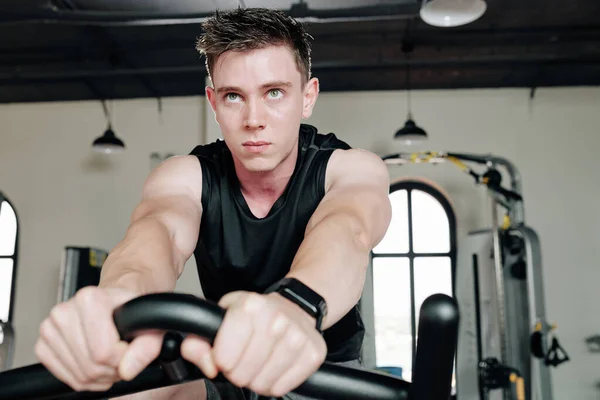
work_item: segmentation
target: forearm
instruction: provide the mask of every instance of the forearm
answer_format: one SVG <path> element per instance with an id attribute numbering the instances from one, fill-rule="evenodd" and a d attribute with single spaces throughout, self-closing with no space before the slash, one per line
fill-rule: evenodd
<path id="1" fill-rule="evenodd" d="M 165 225 L 158 219 L 152 216 L 147 216 L 139 219 L 130 225 L 124 238 L 110 253 L 103 265 L 99 287 L 117 287 L 131 290 L 141 295 L 154 292 L 170 291 L 174 290 L 181 266 L 175 254 L 170 235 Z"/>
<path id="2" fill-rule="evenodd" d="M 295 257 L 290 271 L 287 276 L 296 278 L 303 282 L 325 298 L 328 309 L 328 314 L 324 320 L 322 328 L 326 329 L 341 319 L 352 307 L 356 305 L 362 294 L 369 258 L 370 246 L 366 238 L 365 228 L 361 223 L 359 219 L 346 212 L 340 211 L 331 214 L 316 224 L 307 234 Z"/>

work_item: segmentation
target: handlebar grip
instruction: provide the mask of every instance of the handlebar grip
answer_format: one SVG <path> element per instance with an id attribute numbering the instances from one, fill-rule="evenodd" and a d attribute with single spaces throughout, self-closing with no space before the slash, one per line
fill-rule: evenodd
<path id="1" fill-rule="evenodd" d="M 191 295 L 167 293 L 156 293 L 136 298 L 116 309 L 114 313 L 114 321 L 123 340 L 134 338 L 137 332 L 154 329 L 191 333 L 202 337 L 212 343 L 225 315 L 225 310 L 214 304 Z M 293 392 L 298 394 L 321 399 L 364 399 L 391 400 L 408 399 L 409 383 L 396 378 L 372 371 L 361 370 L 325 363 L 310 377 Z"/>
<path id="2" fill-rule="evenodd" d="M 421 309 L 418 345 L 412 384 L 395 377 L 378 372 L 357 369 L 326 363 L 292 392 L 319 399 L 336 400 L 348 399 L 397 400 L 447 400 L 449 395 L 458 328 L 458 310 L 455 300 L 445 295 L 434 295 L 425 300 Z M 213 343 L 226 312 L 217 305 L 191 295 L 170 293 L 157 293 L 136 298 L 116 309 L 113 314 L 115 324 L 120 335 L 125 340 L 130 340 L 138 333 L 145 330 L 156 330 L 196 334 Z M 204 378 L 199 369 L 180 359 L 184 365 L 185 379 L 174 379 L 156 360 L 131 382 L 118 382 L 107 392 L 76 392 L 53 376 L 42 364 L 36 364 L 0 373 L 0 400 L 92 399 L 96 400 L 134 393 Z M 167 355 L 175 352 L 166 350 Z"/>
<path id="3" fill-rule="evenodd" d="M 457 346 L 459 322 L 459 312 L 457 303 L 455 299 L 443 294 L 435 294 L 425 299 L 420 309 L 418 332 L 418 341 L 412 379 L 412 389 L 413 399 L 449 399 L 451 392 L 451 384 L 454 366 L 455 350 Z"/>

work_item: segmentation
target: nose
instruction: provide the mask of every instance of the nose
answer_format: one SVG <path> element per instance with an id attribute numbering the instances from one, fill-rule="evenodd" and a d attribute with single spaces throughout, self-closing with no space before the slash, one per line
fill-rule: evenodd
<path id="1" fill-rule="evenodd" d="M 246 129 L 253 130 L 260 129 L 264 128 L 266 123 L 262 106 L 261 102 L 257 100 L 251 99 L 246 102 L 244 120 L 244 125 Z"/>

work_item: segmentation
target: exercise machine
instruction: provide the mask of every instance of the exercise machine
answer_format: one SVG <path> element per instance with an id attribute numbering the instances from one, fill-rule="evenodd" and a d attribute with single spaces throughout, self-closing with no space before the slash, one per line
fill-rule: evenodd
<path id="1" fill-rule="evenodd" d="M 180 357 L 180 348 L 183 333 L 195 334 L 213 341 L 224 318 L 225 310 L 215 304 L 188 294 L 170 293 L 156 293 L 135 298 L 114 310 L 113 318 L 122 340 L 132 340 L 137 333 L 148 329 L 166 331 L 161 353 L 155 361 L 132 381 L 115 383 L 108 392 L 76 392 L 53 376 L 42 364 L 34 364 L 0 373 L 0 400 L 101 399 L 119 396 L 182 383 L 204 378 L 199 369 Z M 420 308 L 419 333 L 412 382 L 407 382 L 396 377 L 380 372 L 356 369 L 325 363 L 293 392 L 298 394 L 325 400 L 349 399 L 364 400 L 370 399 L 377 400 L 407 399 L 414 400 L 449 400 L 459 322 L 458 306 L 455 299 L 443 294 L 435 294 L 426 299 Z M 217 379 L 225 380 L 221 375 Z"/>
<path id="2" fill-rule="evenodd" d="M 459 248 L 458 274 L 465 274 L 456 280 L 462 285 L 456 290 L 462 316 L 457 359 L 457 396 L 458 400 L 519 399 L 552 400 L 550 367 L 555 367 L 569 359 L 552 333 L 556 327 L 546 320 L 540 241 L 536 231 L 525 224 L 524 207 L 519 170 L 509 161 L 499 156 L 446 152 L 423 151 L 414 153 L 397 153 L 382 157 L 387 165 L 398 165 L 424 163 L 434 164 L 451 163 L 475 180 L 476 184 L 485 186 L 489 195 L 492 225 L 487 229 L 470 232 Z M 503 186 L 501 169 L 510 180 L 508 187 Z M 472 164 L 484 169 L 478 173 Z"/>
<path id="3" fill-rule="evenodd" d="M 59 303 L 69 300 L 77 291 L 86 286 L 97 286 L 100 281 L 101 269 L 104 262 L 108 256 L 108 252 L 99 248 L 74 246 L 66 246 L 63 251 L 63 255 L 59 275 L 59 286 L 57 302 Z"/>

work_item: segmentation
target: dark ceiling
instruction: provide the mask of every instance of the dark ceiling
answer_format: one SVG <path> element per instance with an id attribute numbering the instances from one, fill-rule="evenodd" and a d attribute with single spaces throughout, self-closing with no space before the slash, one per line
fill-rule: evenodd
<path id="1" fill-rule="evenodd" d="M 487 0 L 487 10 L 483 17 L 473 23 L 458 28 L 439 28 L 427 25 L 419 17 L 420 0 L 379 1 L 325 0 L 304 1 L 266 0 L 149 0 L 0 0 L 0 103 L 19 102 L 202 95 L 204 91 L 205 64 L 194 49 L 194 42 L 201 32 L 199 23 L 216 9 L 260 6 L 282 9 L 306 22 L 313 37 L 313 72 L 320 78 L 322 91 L 392 90 L 406 89 L 406 66 L 410 64 L 411 88 L 416 89 L 567 86 L 600 84 L 600 0 Z M 415 45 L 409 59 L 403 51 L 403 43 Z"/>

